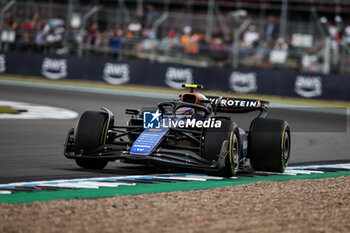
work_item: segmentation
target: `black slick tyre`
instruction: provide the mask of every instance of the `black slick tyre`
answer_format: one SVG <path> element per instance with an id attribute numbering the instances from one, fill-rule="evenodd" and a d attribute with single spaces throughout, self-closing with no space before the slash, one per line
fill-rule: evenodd
<path id="1" fill-rule="evenodd" d="M 103 144 L 104 135 L 106 130 L 107 124 L 107 116 L 105 113 L 93 111 L 85 111 L 82 115 L 78 123 L 75 133 L 75 153 L 83 155 L 95 149 L 99 146 Z M 107 165 L 108 161 L 103 159 L 92 159 L 80 158 L 75 160 L 77 165 L 83 168 L 90 169 L 103 169 Z"/>
<path id="2" fill-rule="evenodd" d="M 273 119 L 255 119 L 252 123 L 250 128 L 250 132 L 248 138 L 248 156 L 250 159 L 251 164 L 254 170 L 272 172 L 277 172 L 281 173 L 285 171 L 290 155 L 290 147 L 291 143 L 290 128 L 287 122 L 283 120 Z"/>
<path id="3" fill-rule="evenodd" d="M 205 174 L 213 176 L 230 177 L 234 175 L 238 172 L 239 164 L 241 157 L 241 153 L 239 139 L 239 131 L 236 124 L 229 120 L 221 120 L 222 123 L 221 128 L 210 128 L 205 130 L 202 148 L 203 149 L 202 153 L 203 157 L 209 161 L 218 162 L 219 154 L 222 152 L 223 146 L 225 150 L 229 152 L 225 158 L 225 166 L 218 170 L 205 170 Z"/>

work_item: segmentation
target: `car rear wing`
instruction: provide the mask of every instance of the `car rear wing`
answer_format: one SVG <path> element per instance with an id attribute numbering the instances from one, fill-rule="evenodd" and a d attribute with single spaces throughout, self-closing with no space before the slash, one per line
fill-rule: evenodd
<path id="1" fill-rule="evenodd" d="M 206 96 L 210 102 L 211 106 L 212 106 L 215 113 L 219 112 L 226 113 L 245 113 L 254 111 L 267 112 L 268 107 L 269 103 L 270 102 L 256 99 L 254 99 L 234 98 L 218 96 Z"/>

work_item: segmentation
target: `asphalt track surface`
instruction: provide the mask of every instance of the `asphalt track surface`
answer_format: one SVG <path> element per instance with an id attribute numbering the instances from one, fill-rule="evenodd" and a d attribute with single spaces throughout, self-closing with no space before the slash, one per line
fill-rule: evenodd
<path id="1" fill-rule="evenodd" d="M 0 119 L 0 183 L 49 179 L 77 178 L 103 176 L 148 174 L 162 172 L 149 167 L 111 162 L 103 171 L 89 170 L 78 168 L 74 161 L 66 159 L 63 155 L 63 144 L 68 130 L 76 125 L 77 119 L 63 120 L 42 119 L 38 120 L 24 120 Z M 350 161 L 349 145 L 350 141 L 350 117 L 345 115 L 346 109 L 343 114 L 322 113 L 304 108 L 300 109 L 290 108 L 271 109 L 270 118 L 280 118 L 288 121 L 292 130 L 292 147 L 290 164 L 323 163 Z M 39 104 L 63 108 L 75 111 L 80 114 L 87 110 L 97 110 L 101 107 L 107 107 L 114 113 L 117 124 L 125 124 L 128 118 L 124 113 L 124 108 L 152 107 L 165 99 L 146 98 L 117 95 L 80 92 L 28 87 L 12 86 L 0 84 L 0 100 L 14 101 Z M 247 128 L 254 114 L 235 115 L 233 119 L 243 128 Z M 331 112 L 332 108 L 324 110 Z"/>

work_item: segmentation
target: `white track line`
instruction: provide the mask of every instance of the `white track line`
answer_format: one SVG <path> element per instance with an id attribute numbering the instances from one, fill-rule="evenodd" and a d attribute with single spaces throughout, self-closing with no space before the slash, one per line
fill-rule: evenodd
<path id="1" fill-rule="evenodd" d="M 80 182 L 76 184 L 81 185 L 92 186 L 103 187 L 118 187 L 119 185 L 120 184 L 112 183 L 96 182 Z"/>
<path id="2" fill-rule="evenodd" d="M 206 179 L 202 178 L 191 178 L 180 176 L 169 177 L 165 177 L 159 176 L 161 177 L 156 177 L 154 178 L 167 179 L 181 180 L 185 180 L 200 181 L 206 181 Z"/>
<path id="3" fill-rule="evenodd" d="M 289 175 L 296 176 L 297 174 L 292 172 L 286 171 L 283 173 L 278 173 L 284 175 Z"/>
<path id="4" fill-rule="evenodd" d="M 302 170 L 298 170 L 296 169 L 294 170 L 287 170 L 287 172 L 299 174 L 305 174 L 320 173 L 325 173 L 321 171 Z"/>
<path id="5" fill-rule="evenodd" d="M 285 170 L 302 169 L 309 169 L 313 168 L 311 169 L 326 168 L 340 168 L 349 169 L 350 171 L 350 163 L 342 163 L 344 164 L 340 164 L 324 165 L 317 165 L 301 166 L 297 166 L 289 167 Z"/>
<path id="6" fill-rule="evenodd" d="M 185 177 L 194 178 L 199 178 L 208 179 L 217 180 L 221 180 L 224 178 L 222 177 L 213 176 L 201 175 L 188 175 Z"/>
<path id="7" fill-rule="evenodd" d="M 25 112 L 21 112 L 18 114 L 0 114 L 0 119 L 73 119 L 77 117 L 78 115 L 79 114 L 73 111 L 61 108 L 42 105 L 29 103 L 10 101 L 0 100 L 0 105 L 12 107 L 12 108 L 17 109 L 26 110 Z"/>
<path id="8" fill-rule="evenodd" d="M 146 176 L 122 176 L 120 177 L 101 177 L 74 179 L 70 179 L 50 180 L 39 181 L 27 182 L 17 182 L 13 183 L 1 184 L 0 187 L 9 186 L 14 186 L 31 185 L 35 184 L 36 185 L 42 185 L 40 186 L 50 185 L 56 183 L 64 183 L 83 182 L 90 182 L 90 179 L 92 183 L 93 182 L 101 180 L 101 181 L 106 180 L 120 179 L 127 178 L 141 178 Z M 134 185 L 132 184 L 124 184 L 127 185 Z"/>
<path id="9" fill-rule="evenodd" d="M 134 186 L 137 184 L 135 183 L 130 183 L 116 182 L 111 183 L 109 182 L 98 182 L 99 185 L 99 183 L 110 184 L 108 183 L 113 184 L 115 184 L 119 186 L 123 185 L 128 186 Z"/>
<path id="10" fill-rule="evenodd" d="M 0 191 L 0 194 L 11 194 L 13 192 L 9 191 Z"/>
<path id="11" fill-rule="evenodd" d="M 98 189 L 99 187 L 100 186 L 86 185 L 81 184 L 81 185 L 77 183 L 60 183 L 58 184 L 50 184 L 38 185 L 39 187 L 42 186 L 47 186 L 56 187 L 60 188 L 58 187 L 67 188 L 89 188 Z"/>
<path id="12" fill-rule="evenodd" d="M 76 184 L 81 185 L 91 186 L 106 187 L 117 187 L 121 185 L 136 185 L 136 183 L 118 183 L 102 182 L 80 182 Z"/>

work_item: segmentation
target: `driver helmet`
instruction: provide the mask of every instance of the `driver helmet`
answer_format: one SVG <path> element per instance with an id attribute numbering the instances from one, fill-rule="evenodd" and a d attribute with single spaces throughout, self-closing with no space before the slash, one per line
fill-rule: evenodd
<path id="1" fill-rule="evenodd" d="M 179 119 L 188 118 L 193 118 L 195 115 L 195 110 L 193 108 L 187 107 L 182 107 L 178 109 L 177 109 L 175 113 L 177 118 Z"/>

